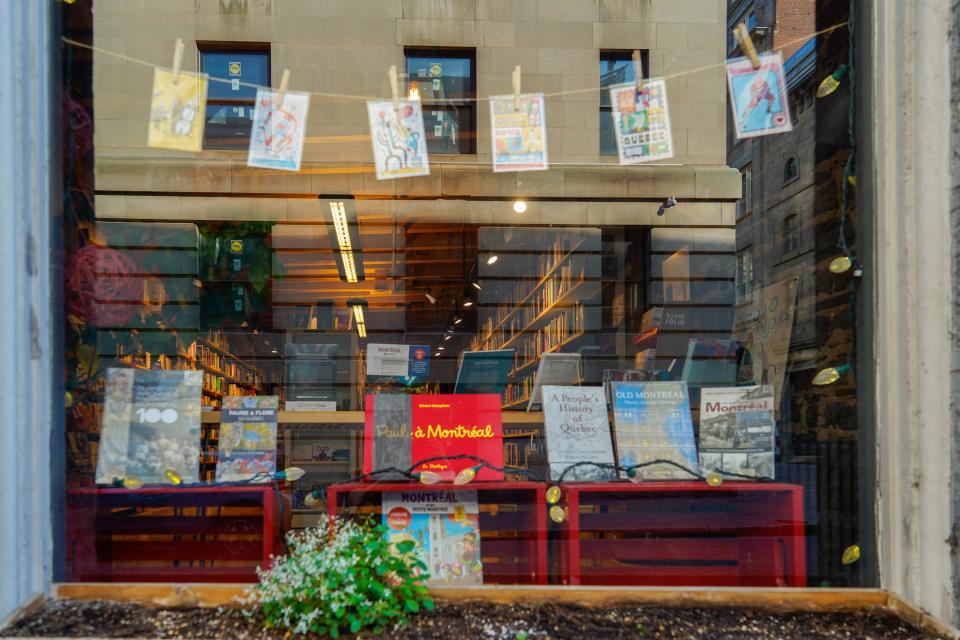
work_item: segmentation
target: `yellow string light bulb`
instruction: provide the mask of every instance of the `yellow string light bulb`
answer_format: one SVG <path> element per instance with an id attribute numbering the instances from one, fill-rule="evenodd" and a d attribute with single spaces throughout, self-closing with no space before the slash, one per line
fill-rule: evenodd
<path id="1" fill-rule="evenodd" d="M 643 474 L 641 469 L 630 469 L 627 473 L 628 477 L 630 481 L 636 484 L 640 484 L 643 480 Z"/>
<path id="2" fill-rule="evenodd" d="M 172 469 L 164 469 L 164 475 L 170 484 L 177 486 L 181 485 L 183 482 L 182 477 Z"/>
<path id="3" fill-rule="evenodd" d="M 282 479 L 288 482 L 294 482 L 302 478 L 306 474 L 305 470 L 299 467 L 286 467 L 282 473 L 283 475 Z"/>
<path id="4" fill-rule="evenodd" d="M 711 470 L 708 474 L 705 479 L 707 484 L 712 487 L 720 487 L 723 483 L 723 477 L 715 470 Z"/>
<path id="5" fill-rule="evenodd" d="M 559 505 L 554 505 L 549 508 L 549 516 L 551 520 L 555 523 L 560 524 L 565 521 L 567 516 L 565 508 Z"/>
<path id="6" fill-rule="evenodd" d="M 812 383 L 817 386 L 824 386 L 832 384 L 838 381 L 845 373 L 849 372 L 853 368 L 848 364 L 826 368 L 819 371 L 812 380 Z"/>
<path id="7" fill-rule="evenodd" d="M 127 489 L 134 490 L 141 488 L 144 484 L 142 480 L 134 476 L 125 476 L 122 481 L 123 487 Z"/>
<path id="8" fill-rule="evenodd" d="M 844 551 L 842 555 L 841 561 L 843 565 L 849 565 L 858 561 L 861 556 L 861 550 L 858 544 L 854 544 L 847 547 Z"/>
<path id="9" fill-rule="evenodd" d="M 418 479 L 422 484 L 431 485 L 439 483 L 441 481 L 441 477 L 437 473 L 427 470 L 418 473 L 417 475 Z"/>
<path id="10" fill-rule="evenodd" d="M 308 507 L 312 508 L 318 506 L 321 501 L 320 496 L 318 491 L 312 491 L 305 496 L 304 500 L 304 504 Z"/>
<path id="11" fill-rule="evenodd" d="M 552 505 L 559 503 L 562 497 L 562 488 L 558 485 L 551 485 L 546 491 L 545 497 L 547 504 Z"/>
<path id="12" fill-rule="evenodd" d="M 456 476 L 454 480 L 454 485 L 464 485 L 470 483 L 476 476 L 481 467 L 477 466 L 475 467 L 468 467 L 461 470 Z"/>
<path id="13" fill-rule="evenodd" d="M 845 255 L 841 255 L 832 260 L 829 265 L 829 269 L 831 273 L 838 274 L 848 271 L 853 265 L 851 258 Z"/>
<path id="14" fill-rule="evenodd" d="M 847 73 L 848 69 L 847 65 L 843 64 L 835 71 L 823 79 L 818 87 L 816 94 L 816 98 L 823 98 L 830 95 L 836 91 L 840 87 L 842 77 Z"/>

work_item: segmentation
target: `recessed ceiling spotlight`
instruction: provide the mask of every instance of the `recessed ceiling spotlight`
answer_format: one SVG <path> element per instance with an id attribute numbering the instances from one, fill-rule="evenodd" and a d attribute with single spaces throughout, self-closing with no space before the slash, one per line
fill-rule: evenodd
<path id="1" fill-rule="evenodd" d="M 494 254 L 495 255 L 490 255 L 487 259 L 487 263 L 488 265 L 492 265 L 497 262 L 498 258 L 498 256 Z"/>
<path id="2" fill-rule="evenodd" d="M 477 282 L 471 282 L 471 284 L 477 291 L 482 290 L 482 289 L 481 285 Z"/>
<path id="3" fill-rule="evenodd" d="M 466 300 L 463 304 L 464 307 L 467 308 L 471 307 L 474 303 L 470 300 Z"/>
<path id="4" fill-rule="evenodd" d="M 436 304 L 437 300 L 436 298 L 429 293 L 425 293 L 424 295 L 431 304 Z"/>
<path id="5" fill-rule="evenodd" d="M 444 337 L 445 342 L 446 341 L 448 341 L 452 339 L 452 335 L 448 334 Z"/>
<path id="6" fill-rule="evenodd" d="M 521 214 L 527 211 L 527 205 L 525 201 L 518 199 L 513 204 L 513 209 L 516 213 Z"/>
<path id="7" fill-rule="evenodd" d="M 461 323 L 462 322 L 462 318 L 455 318 L 453 324 L 456 325 Z"/>

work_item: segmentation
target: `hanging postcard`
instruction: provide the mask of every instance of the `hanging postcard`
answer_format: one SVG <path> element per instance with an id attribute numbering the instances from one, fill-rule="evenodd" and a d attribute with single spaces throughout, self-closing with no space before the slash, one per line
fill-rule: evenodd
<path id="1" fill-rule="evenodd" d="M 429 166 L 422 110 L 420 102 L 416 100 L 400 100 L 396 111 L 392 101 L 368 101 L 367 105 L 377 178 L 381 180 L 429 175 Z"/>
<path id="2" fill-rule="evenodd" d="M 788 100 L 781 56 L 779 52 L 760 55 L 761 67 L 756 69 L 749 58 L 738 58 L 729 60 L 726 65 L 732 112 L 736 134 L 738 139 L 788 132 L 792 130 Z"/>
<path id="3" fill-rule="evenodd" d="M 125 368 L 109 368 L 106 375 L 105 396 L 97 464 L 96 484 L 111 484 L 118 479 L 146 484 L 155 483 L 195 483 L 199 480 L 201 371 L 166 371 Z"/>
<path id="4" fill-rule="evenodd" d="M 278 396 L 224 396 L 217 453 L 216 482 L 272 482 L 276 468 Z"/>
<path id="5" fill-rule="evenodd" d="M 151 106 L 148 142 L 149 147 L 177 150 L 199 152 L 202 146 L 208 83 L 208 75 L 179 72 L 175 82 L 173 71 L 155 68 Z"/>
<path id="6" fill-rule="evenodd" d="M 548 170 L 544 99 L 542 94 L 490 96 L 491 134 L 494 172 L 541 170 Z"/>
<path id="7" fill-rule="evenodd" d="M 252 126 L 247 165 L 253 167 L 297 171 L 300 167 L 305 135 L 306 122 L 309 103 L 309 93 L 285 92 L 282 105 L 277 104 L 278 93 L 269 89 L 259 88 L 257 92 L 256 105 Z"/>
<path id="8" fill-rule="evenodd" d="M 634 82 L 610 86 L 610 93 L 614 131 L 617 143 L 620 164 L 633 164 L 672 158 L 674 154 L 673 149 L 665 82 L 662 78 L 644 81 L 642 85 L 643 89 L 638 92 Z"/>

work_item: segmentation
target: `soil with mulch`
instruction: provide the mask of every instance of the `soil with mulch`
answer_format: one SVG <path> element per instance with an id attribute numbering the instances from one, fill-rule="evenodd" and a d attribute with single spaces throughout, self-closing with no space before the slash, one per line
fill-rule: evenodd
<path id="1" fill-rule="evenodd" d="M 502 605 L 480 602 L 450 604 L 439 604 L 435 611 L 414 616 L 407 625 L 385 632 L 380 638 L 395 640 L 472 638 L 496 640 L 669 638 L 724 640 L 741 639 L 926 639 L 938 637 L 921 632 L 883 610 L 852 613 L 781 613 L 736 608 L 672 608 L 627 606 L 595 609 L 551 604 L 541 605 Z M 159 638 L 182 638 L 277 639 L 290 638 L 290 634 L 275 630 L 265 630 L 255 622 L 225 610 L 189 608 L 185 609 L 153 609 L 137 605 L 109 602 L 55 601 L 0 632 L 0 636 L 42 637 Z M 359 638 L 375 638 L 369 634 L 360 634 Z"/>

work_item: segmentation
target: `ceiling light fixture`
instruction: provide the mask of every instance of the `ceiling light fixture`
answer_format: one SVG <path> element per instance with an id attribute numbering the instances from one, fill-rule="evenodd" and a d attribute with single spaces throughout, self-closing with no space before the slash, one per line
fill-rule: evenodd
<path id="1" fill-rule="evenodd" d="M 341 279 L 349 283 L 355 283 L 364 279 L 363 267 L 359 257 L 360 245 L 360 239 L 359 228 L 356 220 L 354 200 L 352 196 L 322 198 L 327 204 L 330 211 L 332 223 L 331 237 L 338 247 L 337 254 L 337 264 Z"/>
<path id="2" fill-rule="evenodd" d="M 527 205 L 525 201 L 518 199 L 513 204 L 513 211 L 519 214 L 525 213 L 527 209 Z"/>
<path id="3" fill-rule="evenodd" d="M 477 290 L 479 291 L 483 289 L 482 288 L 481 285 L 477 282 L 471 282 L 471 286 L 472 286 Z"/>
<path id="4" fill-rule="evenodd" d="M 470 300 L 466 300 L 465 302 L 464 300 L 463 306 L 466 308 L 472 307 L 474 303 Z"/>
<path id="5" fill-rule="evenodd" d="M 490 255 L 487 259 L 487 263 L 488 265 L 492 265 L 498 261 L 498 256 L 494 254 L 495 255 Z"/>
<path id="6" fill-rule="evenodd" d="M 461 323 L 462 322 L 462 318 L 455 318 L 453 324 L 456 325 Z"/>
<path id="7" fill-rule="evenodd" d="M 408 100 L 413 101 L 419 101 L 421 98 L 421 94 L 418 80 L 412 80 L 409 82 L 408 95 Z"/>
<path id="8" fill-rule="evenodd" d="M 358 336 L 361 338 L 366 338 L 367 334 L 365 322 L 365 318 L 364 309 L 367 305 L 367 301 L 362 299 L 352 299 L 347 301 L 347 304 L 352 310 L 357 330 Z"/>
<path id="9" fill-rule="evenodd" d="M 452 335 L 449 334 L 444 337 L 445 342 L 446 341 L 448 341 L 452 339 Z"/>
<path id="10" fill-rule="evenodd" d="M 434 296 L 429 293 L 425 293 L 424 295 L 430 303 L 431 304 L 436 304 L 437 300 Z"/>

